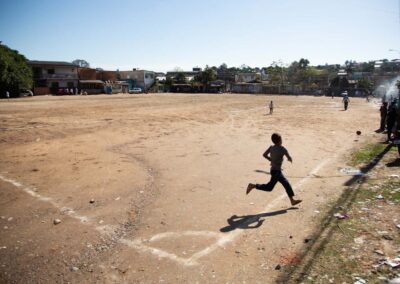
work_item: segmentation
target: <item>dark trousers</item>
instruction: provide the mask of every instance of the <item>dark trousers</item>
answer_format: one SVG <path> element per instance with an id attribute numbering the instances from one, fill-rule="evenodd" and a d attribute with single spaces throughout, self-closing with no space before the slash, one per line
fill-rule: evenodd
<path id="1" fill-rule="evenodd" d="M 386 117 L 381 117 L 380 130 L 383 131 L 385 130 L 386 121 Z"/>
<path id="2" fill-rule="evenodd" d="M 391 138 L 392 131 L 394 126 L 394 122 L 392 125 L 392 123 L 388 123 L 387 126 L 387 136 L 389 141 Z"/>
<path id="3" fill-rule="evenodd" d="M 277 182 L 280 182 L 283 186 L 285 188 L 286 192 L 289 197 L 293 197 L 294 193 L 292 188 L 290 184 L 283 174 L 281 170 L 271 170 L 271 178 L 268 184 L 256 184 L 256 189 L 266 191 L 272 191 L 274 188 Z"/>

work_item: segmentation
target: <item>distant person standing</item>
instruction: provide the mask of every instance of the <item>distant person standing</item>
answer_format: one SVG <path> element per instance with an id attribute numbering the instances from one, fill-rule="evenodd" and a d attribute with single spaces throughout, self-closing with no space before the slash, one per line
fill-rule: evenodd
<path id="1" fill-rule="evenodd" d="M 269 104 L 270 114 L 271 115 L 272 115 L 274 107 L 274 104 L 272 100 L 271 100 Z"/>
<path id="2" fill-rule="evenodd" d="M 9 101 L 10 95 L 9 91 L 6 91 L 6 97 Z"/>
<path id="3" fill-rule="evenodd" d="M 391 140 L 391 135 L 392 133 L 395 134 L 394 128 L 396 121 L 397 116 L 396 107 L 396 101 L 393 101 L 390 105 L 388 110 L 387 119 L 387 141 L 390 142 Z"/>
<path id="4" fill-rule="evenodd" d="M 379 131 L 383 132 L 385 129 L 387 114 L 387 103 L 385 102 L 384 104 L 383 102 L 380 108 L 380 118 L 381 118 L 380 122 L 380 126 Z"/>
<path id="5" fill-rule="evenodd" d="M 350 101 L 350 100 L 348 96 L 347 92 L 345 92 L 343 98 L 344 108 L 345 112 L 348 108 L 348 105 Z"/>

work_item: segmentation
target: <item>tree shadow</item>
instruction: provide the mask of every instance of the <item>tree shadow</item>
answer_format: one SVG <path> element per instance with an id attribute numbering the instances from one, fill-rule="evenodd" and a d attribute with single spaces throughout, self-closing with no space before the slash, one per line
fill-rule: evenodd
<path id="1" fill-rule="evenodd" d="M 397 158 L 397 159 L 393 161 L 386 164 L 387 167 L 400 167 L 400 158 Z"/>
<path id="2" fill-rule="evenodd" d="M 388 144 L 382 152 L 380 153 L 372 160 L 367 164 L 364 166 L 360 168 L 360 172 L 364 174 L 360 176 L 355 176 L 345 182 L 344 186 L 350 186 L 356 182 L 360 183 L 365 181 L 366 177 L 366 174 L 372 170 L 381 160 L 387 152 L 389 152 L 392 146 L 391 144 Z"/>
<path id="3" fill-rule="evenodd" d="M 229 219 L 228 217 L 227 221 L 229 225 L 224 227 L 220 229 L 220 232 L 228 232 L 232 231 L 236 229 L 253 229 L 257 228 L 261 226 L 265 220 L 260 218 L 266 217 L 270 217 L 278 215 L 285 214 L 290 210 L 296 210 L 299 208 L 295 207 L 291 207 L 287 209 L 270 212 L 262 213 L 254 215 L 248 215 L 242 216 L 232 215 Z"/>
<path id="4" fill-rule="evenodd" d="M 354 201 L 359 191 L 360 186 L 356 184 L 361 184 L 366 180 L 366 175 L 361 176 L 355 176 L 349 179 L 345 184 L 347 187 L 335 203 L 326 214 L 318 226 L 318 228 L 313 235 L 313 242 L 304 247 L 302 253 L 300 253 L 301 264 L 296 266 L 288 266 L 281 275 L 278 276 L 277 283 L 301 283 L 307 276 L 313 263 L 327 245 L 332 238 L 334 229 L 338 226 L 339 222 L 334 215 L 338 210 L 339 206 L 343 208 L 343 210 L 347 210 Z M 359 170 L 364 174 L 365 174 L 372 170 L 382 159 L 386 153 L 390 151 L 392 145 L 388 144 L 385 149 L 380 153 L 366 165 Z M 351 185 L 355 184 L 357 185 L 353 187 Z"/>

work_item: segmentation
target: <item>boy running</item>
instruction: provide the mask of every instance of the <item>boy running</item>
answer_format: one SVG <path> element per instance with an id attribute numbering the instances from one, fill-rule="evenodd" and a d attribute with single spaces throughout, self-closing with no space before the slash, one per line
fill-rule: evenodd
<path id="1" fill-rule="evenodd" d="M 288 161 L 292 162 L 292 159 L 288 152 L 286 148 L 282 146 L 282 138 L 277 132 L 271 135 L 271 139 L 274 144 L 268 148 L 263 155 L 265 158 L 271 162 L 271 178 L 268 184 L 257 184 L 249 183 L 246 192 L 247 195 L 255 188 L 259 190 L 268 191 L 273 191 L 274 187 L 278 181 L 283 185 L 290 200 L 292 206 L 298 204 L 303 201 L 294 199 L 294 193 L 292 188 L 290 184 L 283 174 L 281 168 L 283 160 L 283 156 L 287 157 Z"/>

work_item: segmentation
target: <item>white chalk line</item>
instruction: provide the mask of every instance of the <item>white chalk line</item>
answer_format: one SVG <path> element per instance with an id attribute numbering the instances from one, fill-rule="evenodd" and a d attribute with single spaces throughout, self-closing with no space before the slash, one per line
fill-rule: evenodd
<path id="1" fill-rule="evenodd" d="M 69 216 L 73 218 L 77 219 L 81 222 L 84 223 L 89 221 L 89 217 L 80 215 L 78 214 L 71 208 L 61 206 L 55 202 L 52 198 L 43 196 L 39 194 L 35 191 L 36 188 L 27 187 L 25 186 L 21 183 L 12 179 L 4 177 L 3 175 L 0 175 L 0 180 L 2 180 L 11 184 L 20 189 L 31 196 L 39 200 L 40 201 L 49 203 L 56 208 L 60 210 L 61 213 Z"/>
<path id="2" fill-rule="evenodd" d="M 142 239 L 138 239 L 131 241 L 127 240 L 123 240 L 123 242 L 131 247 L 143 252 L 149 252 L 161 258 L 167 258 L 185 266 L 190 266 L 197 265 L 199 259 L 207 255 L 224 246 L 228 243 L 232 242 L 243 233 L 243 230 L 237 229 L 228 233 L 217 233 L 210 231 L 197 231 L 175 232 L 165 232 L 152 236 L 149 240 Z M 187 258 L 178 257 L 177 255 L 160 249 L 157 249 L 146 244 L 150 242 L 168 237 L 180 237 L 185 235 L 210 236 L 216 236 L 217 238 L 216 242 Z M 295 189 L 299 188 L 310 179 L 330 161 L 330 159 L 326 159 L 317 165 L 307 176 L 303 178 L 296 184 Z M 271 210 L 279 202 L 286 197 L 287 199 L 287 194 L 285 193 L 274 199 L 260 212 L 257 214 L 261 214 Z M 252 220 L 247 221 L 251 222 Z"/>
<path id="3" fill-rule="evenodd" d="M 197 265 L 199 259 L 207 255 L 224 246 L 228 243 L 232 242 L 244 232 L 238 229 L 229 233 L 218 233 L 210 231 L 196 231 L 174 232 L 166 232 L 155 235 L 148 239 L 134 239 L 136 240 L 119 239 L 119 242 L 137 250 L 144 252 L 149 252 L 161 258 L 167 258 L 176 262 L 184 266 L 190 266 Z M 195 253 L 188 258 L 179 257 L 175 254 L 144 244 L 167 238 L 175 238 L 183 236 L 195 236 L 212 237 L 217 239 L 213 244 Z M 40 201 L 49 203 L 60 210 L 60 212 L 78 220 L 87 225 L 91 225 L 89 217 L 77 214 L 73 209 L 61 206 L 48 197 L 42 196 L 29 187 L 25 187 L 22 183 L 5 177 L 0 174 L 0 179 L 13 185 Z M 296 189 L 300 187 L 321 169 L 330 159 L 326 159 L 315 167 L 309 174 L 298 182 L 295 187 Z M 101 233 L 110 236 L 115 232 L 114 226 L 106 225 L 96 226 L 95 229 Z M 286 194 L 282 194 L 269 203 L 260 214 L 270 210 L 280 201 L 286 197 Z"/>

